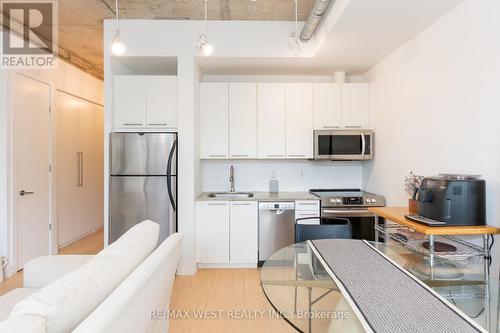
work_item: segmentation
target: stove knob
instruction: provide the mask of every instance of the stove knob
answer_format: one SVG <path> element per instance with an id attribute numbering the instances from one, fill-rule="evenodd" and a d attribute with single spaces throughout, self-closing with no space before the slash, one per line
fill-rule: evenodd
<path id="1" fill-rule="evenodd" d="M 371 198 L 366 198 L 365 201 L 367 203 L 371 203 L 372 198 L 371 200 Z"/>
<path id="2" fill-rule="evenodd" d="M 342 200 L 340 199 L 336 199 L 336 203 L 338 204 L 342 204 Z"/>
<path id="3" fill-rule="evenodd" d="M 376 199 L 372 198 L 374 199 L 371 199 L 371 203 L 376 203 Z"/>
<path id="4" fill-rule="evenodd" d="M 330 202 L 333 204 L 337 203 L 336 202 L 336 200 L 334 199 L 330 199 Z"/>

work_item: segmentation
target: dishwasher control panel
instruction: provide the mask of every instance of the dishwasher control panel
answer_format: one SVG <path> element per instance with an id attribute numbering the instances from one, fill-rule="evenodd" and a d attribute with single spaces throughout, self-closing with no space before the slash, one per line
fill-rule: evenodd
<path id="1" fill-rule="evenodd" d="M 259 205 L 259 209 L 266 209 L 271 210 L 275 209 L 280 210 L 286 210 L 295 209 L 295 203 L 293 202 L 260 202 Z"/>

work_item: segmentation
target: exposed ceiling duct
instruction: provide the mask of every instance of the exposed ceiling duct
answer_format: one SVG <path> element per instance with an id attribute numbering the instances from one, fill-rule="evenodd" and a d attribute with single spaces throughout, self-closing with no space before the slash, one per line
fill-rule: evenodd
<path id="1" fill-rule="evenodd" d="M 300 36 L 300 40 L 303 42 L 310 40 L 315 33 L 320 22 L 323 16 L 328 8 L 330 4 L 335 2 L 335 0 L 316 0 L 316 1 L 302 30 Z"/>

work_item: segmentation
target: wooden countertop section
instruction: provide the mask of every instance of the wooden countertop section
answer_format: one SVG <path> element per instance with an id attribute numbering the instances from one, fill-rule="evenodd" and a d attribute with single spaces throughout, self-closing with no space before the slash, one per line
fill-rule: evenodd
<path id="1" fill-rule="evenodd" d="M 424 225 L 410 220 L 404 217 L 409 212 L 407 207 L 370 207 L 369 211 L 385 219 L 410 228 L 420 233 L 427 235 L 472 235 L 495 234 L 500 234 L 500 229 L 493 226 L 451 226 L 433 227 Z"/>

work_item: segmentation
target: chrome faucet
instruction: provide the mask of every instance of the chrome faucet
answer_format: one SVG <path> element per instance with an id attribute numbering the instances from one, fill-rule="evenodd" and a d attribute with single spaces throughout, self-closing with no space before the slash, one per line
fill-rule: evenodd
<path id="1" fill-rule="evenodd" d="M 230 169 L 230 176 L 229 180 L 231 185 L 230 186 L 230 192 L 235 192 L 234 183 L 234 168 L 231 164 Z"/>

